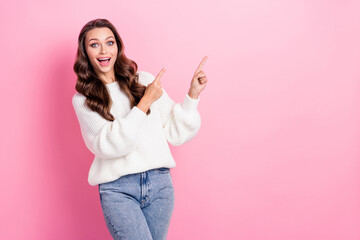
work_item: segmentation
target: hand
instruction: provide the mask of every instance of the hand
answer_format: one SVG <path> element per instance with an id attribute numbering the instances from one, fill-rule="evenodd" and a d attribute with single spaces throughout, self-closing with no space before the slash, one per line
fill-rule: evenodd
<path id="1" fill-rule="evenodd" d="M 150 101 L 150 103 L 152 103 L 158 99 L 159 98 L 160 98 L 163 93 L 163 91 L 161 85 L 160 79 L 165 71 L 165 67 L 163 67 L 163 68 L 156 77 L 152 83 L 148 84 L 143 97 L 144 97 Z"/>
<path id="2" fill-rule="evenodd" d="M 204 65 L 206 60 L 207 60 L 207 56 L 205 56 L 201 62 L 196 70 L 192 79 L 190 88 L 188 94 L 191 98 L 198 99 L 198 97 L 201 91 L 205 88 L 207 81 L 206 75 L 202 69 L 203 65 Z"/>

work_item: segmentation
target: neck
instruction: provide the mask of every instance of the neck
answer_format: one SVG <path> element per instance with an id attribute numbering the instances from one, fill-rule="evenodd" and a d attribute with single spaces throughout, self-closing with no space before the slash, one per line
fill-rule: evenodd
<path id="1" fill-rule="evenodd" d="M 106 84 L 115 82 L 115 77 L 114 68 L 112 71 L 104 73 L 100 72 L 102 73 L 97 73 L 98 76 L 100 80 L 104 82 Z"/>

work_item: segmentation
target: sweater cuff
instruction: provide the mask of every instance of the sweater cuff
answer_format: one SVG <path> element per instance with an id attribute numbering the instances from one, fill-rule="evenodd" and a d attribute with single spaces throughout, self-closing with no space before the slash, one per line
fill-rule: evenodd
<path id="1" fill-rule="evenodd" d="M 183 107 L 184 111 L 186 111 L 190 112 L 191 111 L 195 111 L 197 108 L 198 102 L 199 104 L 200 97 L 197 98 L 199 99 L 195 99 L 191 98 L 187 93 L 184 100 L 182 103 L 182 109 Z"/>
<path id="2" fill-rule="evenodd" d="M 147 116 L 147 114 L 145 113 L 140 109 L 136 106 L 134 106 L 126 118 L 129 121 L 137 125 L 143 122 Z"/>

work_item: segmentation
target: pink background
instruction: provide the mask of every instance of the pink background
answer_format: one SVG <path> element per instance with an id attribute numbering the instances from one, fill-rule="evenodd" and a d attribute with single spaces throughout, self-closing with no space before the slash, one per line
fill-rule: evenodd
<path id="1" fill-rule="evenodd" d="M 87 175 L 93 156 L 85 147 L 71 103 L 76 77 L 72 69 L 76 51 L 78 34 L 85 23 L 95 18 L 107 18 L 116 26 L 125 43 L 126 55 L 138 63 L 140 69 L 156 75 L 164 65 L 168 68 L 161 81 L 164 88 L 176 102 L 182 101 L 189 87 L 193 73 L 203 57 L 209 56 L 204 68 L 209 82 L 200 96 L 199 111 L 202 116 L 202 126 L 197 136 L 191 141 L 179 147 L 170 146 L 178 166 L 172 170 L 176 201 L 168 236 L 170 240 L 198 239 L 307 240 L 319 239 L 334 240 L 356 240 L 360 239 L 360 32 L 359 1 L 284 0 L 160 1 L 61 1 L 19 0 L 1 2 L 1 100 L 2 104 L 1 141 L 1 196 L 0 239 L 111 239 L 103 218 L 97 188 L 87 184 Z"/>

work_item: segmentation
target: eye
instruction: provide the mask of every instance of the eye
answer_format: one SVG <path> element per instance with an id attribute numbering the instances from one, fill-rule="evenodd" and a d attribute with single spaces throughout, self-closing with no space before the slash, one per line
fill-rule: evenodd
<path id="1" fill-rule="evenodd" d="M 92 46 L 97 44 L 96 43 L 92 44 L 89 46 L 94 47 Z"/>
<path id="2" fill-rule="evenodd" d="M 107 42 L 109 43 L 113 43 L 111 44 L 109 45 L 114 45 L 114 42 L 112 41 Z"/>

